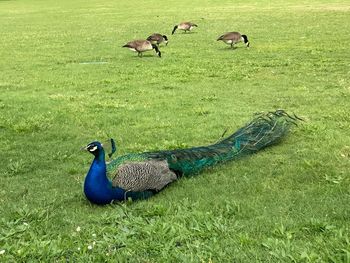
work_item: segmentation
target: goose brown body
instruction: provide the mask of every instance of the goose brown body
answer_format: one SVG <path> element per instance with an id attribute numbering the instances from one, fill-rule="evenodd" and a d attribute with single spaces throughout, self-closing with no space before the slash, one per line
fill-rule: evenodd
<path id="1" fill-rule="evenodd" d="M 242 41 L 246 44 L 247 47 L 249 47 L 249 43 L 248 39 L 246 35 L 242 35 L 241 33 L 237 32 L 229 32 L 220 36 L 217 40 L 218 41 L 222 41 L 226 43 L 226 44 L 230 44 L 232 48 L 234 45 L 234 44 L 238 43 Z"/>
<path id="2" fill-rule="evenodd" d="M 172 32 L 173 35 L 177 29 L 179 29 L 185 31 L 185 33 L 192 30 L 196 27 L 198 27 L 198 25 L 194 23 L 190 22 L 181 22 L 181 23 L 175 26 Z"/>
<path id="3" fill-rule="evenodd" d="M 143 52 L 150 51 L 154 49 L 156 49 L 155 50 L 159 57 L 161 57 L 161 53 L 156 45 L 152 44 L 150 41 L 146 40 L 133 40 L 135 41 L 131 41 L 124 45 L 123 47 L 125 47 L 132 51 L 137 52 L 138 52 L 139 57 Z"/>
<path id="4" fill-rule="evenodd" d="M 166 35 L 164 35 L 157 33 L 155 33 L 151 35 L 146 39 L 149 41 L 153 44 L 161 45 L 159 44 L 164 43 L 167 45 L 168 43 L 168 39 Z"/>

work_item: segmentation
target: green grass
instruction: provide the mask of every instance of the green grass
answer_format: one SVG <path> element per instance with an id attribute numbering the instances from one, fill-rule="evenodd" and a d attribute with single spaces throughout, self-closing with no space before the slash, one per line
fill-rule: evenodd
<path id="1" fill-rule="evenodd" d="M 350 7 L 347 1 L 304 0 L 275 1 L 228 0 L 198 1 L 110 1 L 38 1 L 0 1 L 0 160 L 0 262 L 270 262 L 350 262 L 350 150 L 349 15 Z M 213 168 L 193 178 L 180 180 L 150 200 L 101 207 L 89 204 L 82 194 L 82 183 L 93 156 L 79 152 L 80 147 L 96 139 L 103 140 L 112 135 L 118 143 L 119 154 L 157 149 L 202 145 L 216 141 L 227 127 L 232 132 L 249 121 L 255 112 L 273 110 L 280 107 L 302 117 L 307 121 L 295 129 L 282 144 L 265 150 L 253 156 Z M 142 58 L 120 47 L 129 40 L 148 37 L 153 31 L 169 35 L 169 46 L 161 48 L 162 59 L 150 52 Z M 241 44 L 235 51 L 215 40 L 221 34 L 233 30 L 248 34 L 252 47 L 248 50 Z M 199 26 L 192 34 L 170 33 L 174 25 L 184 19 L 196 22 Z M 107 64 L 79 64 L 104 60 Z"/>

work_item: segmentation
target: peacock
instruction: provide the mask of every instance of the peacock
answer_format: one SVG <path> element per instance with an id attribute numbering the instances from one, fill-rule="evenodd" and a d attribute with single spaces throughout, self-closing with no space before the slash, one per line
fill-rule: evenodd
<path id="1" fill-rule="evenodd" d="M 293 116 L 282 110 L 275 110 L 277 111 L 257 114 L 250 122 L 229 136 L 211 145 L 182 149 L 166 150 L 127 154 L 116 158 L 106 164 L 105 157 L 106 153 L 110 158 L 116 150 L 115 140 L 111 139 L 107 145 L 96 141 L 89 143 L 84 149 L 94 155 L 94 159 L 85 178 L 84 185 L 84 192 L 88 200 L 93 203 L 102 205 L 110 203 L 114 201 L 122 201 L 130 198 L 133 200 L 149 198 L 160 191 L 173 182 L 184 176 L 190 176 L 199 172 L 208 167 L 254 153 L 266 147 L 277 143 L 287 135 L 292 125 L 296 125 L 300 118 L 293 114 Z M 111 181 L 109 177 L 113 178 Z"/>

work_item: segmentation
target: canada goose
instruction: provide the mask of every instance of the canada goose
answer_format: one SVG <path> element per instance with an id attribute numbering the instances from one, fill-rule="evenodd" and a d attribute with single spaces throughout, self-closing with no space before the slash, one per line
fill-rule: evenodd
<path id="1" fill-rule="evenodd" d="M 228 32 L 218 38 L 217 41 L 219 41 L 221 40 L 227 44 L 230 44 L 232 49 L 234 45 L 235 44 L 242 41 L 246 44 L 246 47 L 249 47 L 249 43 L 248 39 L 246 35 L 242 35 L 238 32 Z"/>
<path id="2" fill-rule="evenodd" d="M 198 27 L 198 25 L 191 22 L 183 22 L 177 25 L 173 28 L 172 34 L 174 34 L 177 29 L 184 30 L 186 34 L 187 31 L 191 31 L 194 27 Z"/>
<path id="3" fill-rule="evenodd" d="M 149 41 L 153 44 L 157 44 L 158 46 L 162 43 L 164 42 L 166 46 L 168 43 L 168 39 L 166 35 L 162 35 L 158 33 L 155 33 L 151 35 L 146 39 Z"/>
<path id="4" fill-rule="evenodd" d="M 157 45 L 151 43 L 150 41 L 146 40 L 135 40 L 129 42 L 123 46 L 128 48 L 132 51 L 138 52 L 138 56 L 141 56 L 142 58 L 142 52 L 149 51 L 155 49 L 155 50 L 159 57 L 161 57 L 161 53 L 157 46 Z"/>

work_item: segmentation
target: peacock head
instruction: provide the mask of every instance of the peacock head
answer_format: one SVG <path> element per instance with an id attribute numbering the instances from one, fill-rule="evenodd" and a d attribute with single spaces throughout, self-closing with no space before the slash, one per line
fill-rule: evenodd
<path id="1" fill-rule="evenodd" d="M 103 147 L 101 143 L 97 141 L 95 141 L 90 143 L 85 147 L 83 149 L 89 152 L 95 156 L 97 157 L 103 150 Z"/>
<path id="2" fill-rule="evenodd" d="M 112 138 L 107 141 L 108 142 L 103 143 L 103 144 L 97 141 L 92 142 L 90 143 L 85 147 L 82 149 L 89 152 L 95 156 L 95 157 L 99 156 L 102 152 L 106 151 L 107 154 L 110 159 L 115 152 L 116 152 L 116 147 L 115 142 Z"/>

